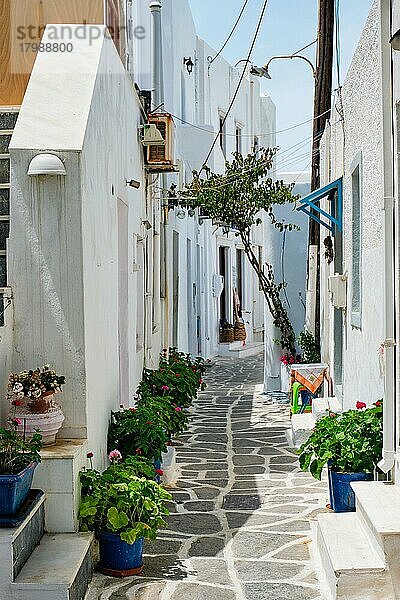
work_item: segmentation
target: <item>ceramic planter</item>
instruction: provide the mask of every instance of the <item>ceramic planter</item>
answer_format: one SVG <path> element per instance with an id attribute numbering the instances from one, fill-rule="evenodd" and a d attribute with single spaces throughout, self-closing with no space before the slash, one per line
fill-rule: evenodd
<path id="1" fill-rule="evenodd" d="M 329 468 L 328 473 L 329 482 L 330 502 L 331 506 L 336 513 L 347 512 L 353 512 L 356 510 L 355 503 L 355 496 L 350 484 L 355 481 L 369 481 L 373 480 L 373 473 L 341 473 L 334 471 Z"/>
<path id="2" fill-rule="evenodd" d="M 0 475 L 0 516 L 11 516 L 16 514 L 26 499 L 31 488 L 36 463 L 31 463 L 17 475 Z"/>
<path id="3" fill-rule="evenodd" d="M 59 406 L 53 403 L 47 412 L 43 413 L 35 413 L 30 411 L 23 407 L 17 407 L 12 412 L 11 418 L 17 418 L 21 421 L 21 425 L 18 426 L 18 432 L 27 439 L 31 439 L 35 432 L 39 430 L 42 436 L 43 445 L 46 446 L 53 445 L 55 442 L 56 436 L 62 425 L 65 419 L 65 418 Z"/>
<path id="4" fill-rule="evenodd" d="M 116 577 L 126 577 L 138 575 L 143 571 L 143 550 L 144 538 L 139 538 L 132 546 L 121 540 L 119 534 L 108 532 L 100 532 L 98 535 L 100 556 L 99 569 L 101 573 Z"/>

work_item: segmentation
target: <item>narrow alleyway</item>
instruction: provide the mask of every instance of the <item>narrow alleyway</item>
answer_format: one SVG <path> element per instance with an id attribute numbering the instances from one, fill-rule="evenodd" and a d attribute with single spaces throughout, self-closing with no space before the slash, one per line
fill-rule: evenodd
<path id="1" fill-rule="evenodd" d="M 154 599 L 175 600 L 321 600 L 309 555 L 310 523 L 324 508 L 326 492 L 325 486 L 299 471 L 297 458 L 288 445 L 285 431 L 289 428 L 288 407 L 278 396 L 268 399 L 259 396 L 263 374 L 262 356 L 239 360 L 220 359 L 207 375 L 208 388 L 199 398 L 195 406 L 191 430 L 183 438 L 186 444 L 178 450 L 178 461 L 182 472 L 171 508 L 168 531 L 162 531 L 157 541 L 146 544 L 145 568 L 142 576 L 119 581 L 96 574 L 87 600 Z"/>

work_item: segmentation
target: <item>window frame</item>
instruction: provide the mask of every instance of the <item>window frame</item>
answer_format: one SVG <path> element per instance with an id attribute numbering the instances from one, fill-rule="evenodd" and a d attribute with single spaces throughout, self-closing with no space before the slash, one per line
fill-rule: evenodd
<path id="1" fill-rule="evenodd" d="M 363 228 L 362 224 L 363 218 L 363 167 L 362 154 L 360 151 L 352 161 L 350 170 L 351 176 L 351 204 L 352 208 L 351 225 L 351 236 L 352 259 L 351 282 L 350 313 L 350 322 L 352 327 L 358 329 L 362 330 L 362 312 L 363 290 L 363 279 L 362 275 L 363 259 L 362 245 L 363 233 Z M 357 184 L 355 184 L 355 178 L 357 178 Z"/>

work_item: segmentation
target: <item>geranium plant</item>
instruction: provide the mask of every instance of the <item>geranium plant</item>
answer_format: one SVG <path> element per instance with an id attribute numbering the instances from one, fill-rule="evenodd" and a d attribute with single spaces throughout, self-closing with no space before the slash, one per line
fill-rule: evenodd
<path id="1" fill-rule="evenodd" d="M 65 377 L 61 375 L 57 375 L 56 371 L 52 370 L 49 365 L 44 365 L 43 367 L 32 370 L 27 370 L 16 373 L 11 373 L 8 382 L 8 396 L 12 401 L 27 398 L 33 401 L 37 400 L 46 395 L 61 392 L 62 387 L 65 383 Z"/>
<path id="2" fill-rule="evenodd" d="M 309 471 L 317 479 L 321 479 L 322 469 L 327 465 L 334 471 L 342 473 L 372 473 L 376 467 L 381 457 L 383 438 L 383 418 L 382 401 L 377 401 L 372 408 L 367 408 L 365 402 L 358 402 L 355 410 L 350 410 L 342 414 L 338 414 L 331 412 L 317 422 L 313 431 L 306 442 L 301 447 L 299 451 L 299 458 L 300 466 L 303 471 Z"/>
<path id="3" fill-rule="evenodd" d="M 119 534 L 120 539 L 130 544 L 134 543 L 140 538 L 156 539 L 158 529 L 167 525 L 164 518 L 168 513 L 165 502 L 171 500 L 171 495 L 154 481 L 144 478 L 139 478 L 134 476 L 130 467 L 123 464 L 114 464 L 102 474 L 94 470 L 85 470 L 81 472 L 80 477 L 82 488 L 82 498 L 79 511 L 80 526 L 82 531 L 109 532 Z"/>
<path id="4" fill-rule="evenodd" d="M 176 405 L 173 400 L 168 391 L 164 389 L 163 396 L 152 396 L 147 393 L 143 393 L 138 404 L 138 411 L 146 415 L 147 419 L 146 424 L 159 423 L 167 433 L 168 438 L 182 433 L 187 429 L 189 421 L 189 413 L 185 408 Z"/>
<path id="5" fill-rule="evenodd" d="M 0 475 L 15 475 L 19 473 L 32 463 L 41 463 L 40 451 L 42 448 L 42 436 L 38 433 L 34 434 L 30 440 L 24 440 L 17 432 L 17 427 L 22 423 L 17 419 L 9 419 L 10 428 L 0 428 Z"/>
<path id="6" fill-rule="evenodd" d="M 168 395 L 176 406 L 185 407 L 189 407 L 199 390 L 204 390 L 206 386 L 203 380 L 203 376 L 206 368 L 206 362 L 201 358 L 192 358 L 191 355 L 180 352 L 174 347 L 168 350 L 163 350 L 160 359 L 159 370 L 153 370 L 145 369 L 143 375 L 143 379 L 139 387 L 139 395 L 143 394 L 162 395 L 164 391 L 168 391 Z"/>
<path id="7" fill-rule="evenodd" d="M 131 456 L 142 456 L 151 460 L 159 460 L 163 452 L 167 452 L 168 435 L 161 421 L 153 421 L 146 409 L 139 407 L 140 408 L 123 409 L 112 413 L 108 433 L 108 451 L 118 448 L 124 458 Z"/>

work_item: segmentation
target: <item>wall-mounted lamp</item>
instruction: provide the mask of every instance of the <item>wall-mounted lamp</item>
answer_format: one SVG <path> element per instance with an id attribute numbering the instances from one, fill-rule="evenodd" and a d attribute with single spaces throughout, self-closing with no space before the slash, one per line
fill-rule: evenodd
<path id="1" fill-rule="evenodd" d="M 186 218 L 186 211 L 184 209 L 180 208 L 177 212 L 176 214 L 177 218 L 181 219 L 182 220 Z"/>
<path id="2" fill-rule="evenodd" d="M 389 42 L 391 46 L 394 51 L 400 51 L 400 29 L 396 31 L 390 39 Z"/>
<path id="3" fill-rule="evenodd" d="M 142 183 L 136 180 L 132 179 L 133 180 L 126 180 L 126 185 L 135 189 L 139 189 Z"/>
<path id="4" fill-rule="evenodd" d="M 188 213 L 190 217 L 194 217 L 196 213 L 195 210 L 196 209 L 189 209 Z"/>
<path id="5" fill-rule="evenodd" d="M 151 229 L 152 227 L 152 226 L 149 220 L 142 220 L 142 223 L 147 231 Z"/>
<path id="6" fill-rule="evenodd" d="M 27 174 L 30 176 L 38 176 L 42 175 L 57 176 L 66 176 L 66 172 L 65 167 L 63 163 L 59 157 L 52 154 L 46 153 L 37 155 L 32 159 L 29 165 Z"/>
<path id="7" fill-rule="evenodd" d="M 188 74 L 191 75 L 193 71 L 194 65 L 194 63 L 191 57 L 185 58 L 184 56 L 183 61 L 183 62 L 186 67 Z"/>

